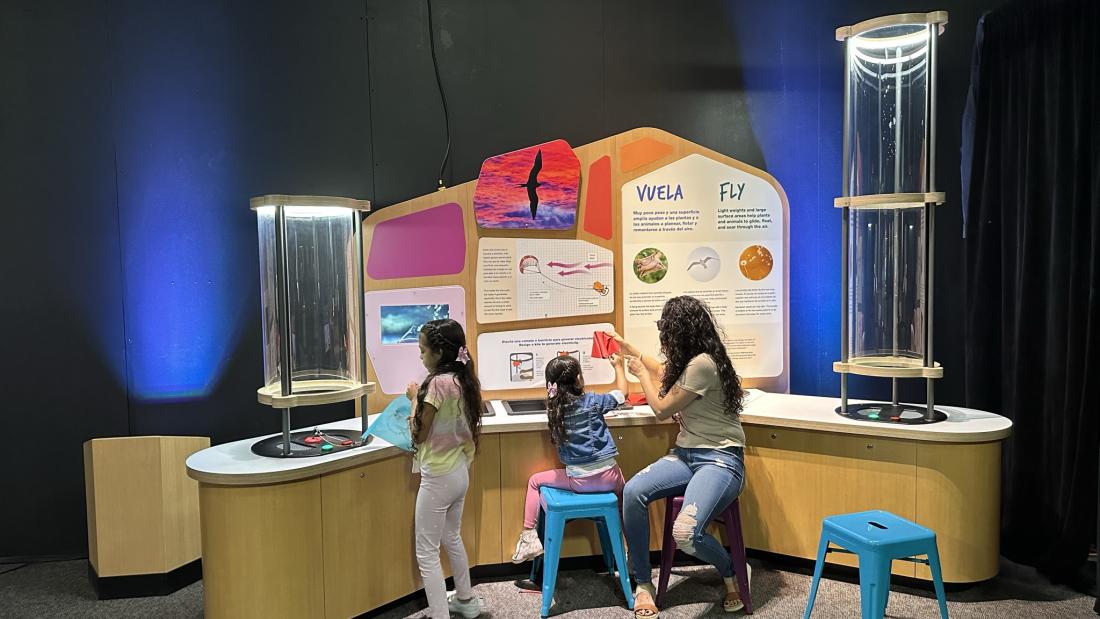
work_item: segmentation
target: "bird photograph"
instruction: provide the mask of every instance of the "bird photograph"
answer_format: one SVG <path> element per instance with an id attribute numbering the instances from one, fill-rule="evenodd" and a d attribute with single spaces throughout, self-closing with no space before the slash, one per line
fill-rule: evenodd
<path id="1" fill-rule="evenodd" d="M 580 182 L 580 161 L 564 139 L 549 142 L 488 158 L 482 164 L 473 198 L 475 215 L 479 227 L 486 228 L 565 230 L 575 226 Z"/>
<path id="2" fill-rule="evenodd" d="M 542 168 L 542 152 L 540 148 L 535 157 L 534 161 L 530 170 L 527 182 L 516 185 L 519 187 L 526 187 L 529 200 L 530 200 L 530 211 L 532 219 L 536 219 L 539 200 L 537 189 L 541 184 L 538 180 L 538 175 Z"/>

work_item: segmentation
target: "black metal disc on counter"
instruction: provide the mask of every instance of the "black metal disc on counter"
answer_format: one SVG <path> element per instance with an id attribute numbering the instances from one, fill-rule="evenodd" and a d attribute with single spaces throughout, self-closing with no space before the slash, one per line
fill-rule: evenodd
<path id="1" fill-rule="evenodd" d="M 927 407 L 904 404 L 895 405 L 888 403 L 863 403 L 859 404 L 849 404 L 845 413 L 839 408 L 835 409 L 838 414 L 847 418 L 855 420 L 906 425 L 922 425 L 944 421 L 948 417 L 942 411 L 933 410 L 932 420 L 926 418 Z"/>
<path id="2" fill-rule="evenodd" d="M 278 435 L 266 438 L 255 443 L 250 447 L 253 453 L 261 456 L 281 458 L 287 457 L 292 458 L 314 457 L 326 455 L 360 447 L 369 443 L 372 436 L 363 441 L 360 431 L 352 430 L 315 430 L 300 431 L 291 433 L 289 442 L 290 450 L 289 454 L 284 453 L 283 435 Z"/>

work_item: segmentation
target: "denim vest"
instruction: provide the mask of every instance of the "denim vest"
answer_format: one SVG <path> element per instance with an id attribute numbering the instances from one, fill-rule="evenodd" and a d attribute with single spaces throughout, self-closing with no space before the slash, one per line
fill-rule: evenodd
<path id="1" fill-rule="evenodd" d="M 571 410 L 565 411 L 563 423 L 565 432 L 564 441 L 557 446 L 559 457 L 562 463 L 569 465 L 587 464 L 616 456 L 618 451 L 604 418 L 606 413 L 616 408 L 621 403 L 622 393 L 617 391 L 607 394 L 585 393 L 574 404 Z"/>

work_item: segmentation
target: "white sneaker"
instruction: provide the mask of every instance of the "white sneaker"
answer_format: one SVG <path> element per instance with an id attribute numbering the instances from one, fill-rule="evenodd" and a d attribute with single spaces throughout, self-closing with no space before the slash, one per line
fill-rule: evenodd
<path id="1" fill-rule="evenodd" d="M 458 600 L 456 591 L 448 592 L 448 607 L 450 613 L 457 614 L 467 619 L 473 619 L 479 616 L 484 608 L 484 602 L 482 598 L 476 596 L 468 600 Z"/>
<path id="2" fill-rule="evenodd" d="M 544 550 L 536 530 L 532 529 L 524 529 L 521 534 L 517 543 L 515 552 L 511 559 L 512 563 L 519 564 L 531 560 L 543 554 Z"/>

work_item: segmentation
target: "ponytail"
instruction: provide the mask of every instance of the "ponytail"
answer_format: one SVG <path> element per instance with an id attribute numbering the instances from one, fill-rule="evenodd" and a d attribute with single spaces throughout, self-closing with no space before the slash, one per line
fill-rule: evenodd
<path id="1" fill-rule="evenodd" d="M 564 422 L 565 414 L 573 409 L 578 399 L 584 394 L 578 383 L 582 373 L 579 361 L 571 356 L 560 356 L 551 360 L 546 366 L 545 375 L 547 386 L 547 412 L 551 443 L 558 446 L 566 440 Z"/>

